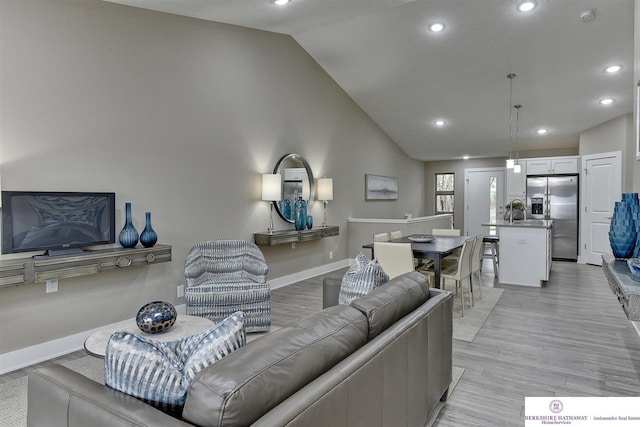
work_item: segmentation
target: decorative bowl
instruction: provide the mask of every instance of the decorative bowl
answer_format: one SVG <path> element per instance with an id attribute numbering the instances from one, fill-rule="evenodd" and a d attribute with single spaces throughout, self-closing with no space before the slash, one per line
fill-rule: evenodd
<path id="1" fill-rule="evenodd" d="M 633 279 L 637 281 L 640 281 L 640 258 L 631 258 L 627 259 L 627 264 L 630 271 Z"/>
<path id="2" fill-rule="evenodd" d="M 408 237 L 409 240 L 419 243 L 423 243 L 435 241 L 435 237 L 430 235 L 413 235 Z"/>
<path id="3" fill-rule="evenodd" d="M 168 302 L 160 301 L 153 301 L 142 306 L 139 310 L 136 316 L 136 323 L 139 329 L 146 333 L 155 334 L 165 332 L 173 326 L 177 317 L 177 312 L 174 306 Z"/>

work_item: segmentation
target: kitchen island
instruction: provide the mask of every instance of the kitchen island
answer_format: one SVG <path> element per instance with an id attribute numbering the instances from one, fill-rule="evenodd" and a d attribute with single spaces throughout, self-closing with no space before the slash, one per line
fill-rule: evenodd
<path id="1" fill-rule="evenodd" d="M 498 228 L 500 251 L 500 257 L 499 261 L 500 269 L 499 277 L 500 283 L 536 287 L 542 287 L 548 281 L 552 261 L 551 238 L 552 220 L 521 220 L 510 222 L 505 220 L 494 223 L 486 223 L 481 226 L 489 226 Z"/>

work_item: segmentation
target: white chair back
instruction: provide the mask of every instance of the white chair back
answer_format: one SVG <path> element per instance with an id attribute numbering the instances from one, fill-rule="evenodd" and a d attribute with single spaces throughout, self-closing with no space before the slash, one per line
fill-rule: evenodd
<path id="1" fill-rule="evenodd" d="M 373 237 L 373 241 L 376 242 L 386 242 L 390 240 L 390 238 L 389 233 L 385 232 L 383 233 L 379 233 L 374 235 Z"/>
<path id="2" fill-rule="evenodd" d="M 402 231 L 398 230 L 399 231 L 393 231 L 389 233 L 390 235 L 391 240 L 401 238 L 403 235 Z"/>
<path id="3" fill-rule="evenodd" d="M 483 243 L 484 235 L 479 235 L 474 238 L 473 250 L 471 257 L 471 272 L 475 273 L 480 270 L 483 257 L 482 248 L 483 250 Z"/>
<path id="4" fill-rule="evenodd" d="M 471 238 L 466 240 L 465 240 L 460 253 L 460 257 L 457 265 L 457 269 L 456 273 L 452 277 L 452 278 L 459 281 L 471 275 L 471 258 L 473 250 L 473 245 L 476 238 Z"/>
<path id="5" fill-rule="evenodd" d="M 461 233 L 460 229 L 437 229 L 433 228 L 431 234 L 434 236 L 459 236 L 462 234 Z"/>
<path id="6" fill-rule="evenodd" d="M 415 270 L 414 269 L 413 253 L 410 243 L 374 242 L 374 255 L 380 264 L 383 270 L 389 275 L 390 279 Z"/>

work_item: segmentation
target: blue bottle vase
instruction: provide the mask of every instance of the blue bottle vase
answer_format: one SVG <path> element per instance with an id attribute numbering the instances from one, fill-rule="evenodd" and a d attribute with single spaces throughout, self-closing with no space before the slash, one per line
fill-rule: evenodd
<path id="1" fill-rule="evenodd" d="M 312 229 L 313 225 L 313 217 L 310 215 L 308 215 L 307 218 L 307 224 L 306 224 L 308 229 Z"/>
<path id="2" fill-rule="evenodd" d="M 119 241 L 121 245 L 125 248 L 131 248 L 135 247 L 138 241 L 139 235 L 132 222 L 131 211 L 131 203 L 127 202 L 125 205 L 125 224 L 119 235 Z"/>
<path id="3" fill-rule="evenodd" d="M 634 201 L 621 201 L 615 203 L 613 217 L 610 224 L 609 239 L 614 257 L 621 259 L 628 258 L 633 256 L 637 238 L 636 226 L 632 216 L 632 210 L 631 205 Z"/>
<path id="4" fill-rule="evenodd" d="M 157 234 L 153 229 L 151 223 L 151 215 L 150 211 L 145 213 L 146 219 L 146 223 L 145 228 L 140 235 L 140 243 L 145 247 L 153 247 L 156 243 L 158 238 Z"/>
<path id="5" fill-rule="evenodd" d="M 296 230 L 304 230 L 307 226 L 307 205 L 305 201 L 301 197 L 295 202 L 294 209 L 294 224 Z"/>

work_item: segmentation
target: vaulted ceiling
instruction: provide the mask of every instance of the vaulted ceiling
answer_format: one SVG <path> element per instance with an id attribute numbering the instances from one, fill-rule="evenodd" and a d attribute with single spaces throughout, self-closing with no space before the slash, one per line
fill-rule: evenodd
<path id="1" fill-rule="evenodd" d="M 536 0 L 537 8 L 527 13 L 516 11 L 519 0 L 295 0 L 284 6 L 278 6 L 267 0 L 106 0 L 133 6 L 291 35 L 318 63 L 409 156 L 421 160 L 438 160 L 471 157 L 507 156 L 509 140 L 509 74 L 514 72 L 512 104 L 520 104 L 518 147 L 522 151 L 577 147 L 580 132 L 633 110 L 633 0 Z M 436 20 L 445 24 L 444 32 L 434 33 L 427 26 Z M 618 73 L 605 73 L 605 67 L 615 64 L 623 66 Z M 615 100 L 609 106 L 598 102 L 607 96 Z M 586 11 L 593 11 L 593 19 L 581 18 Z M 440 128 L 433 123 L 439 118 L 446 123 Z M 549 129 L 544 136 L 535 131 L 540 128 Z M 512 119 L 515 140 L 515 112 Z"/>

